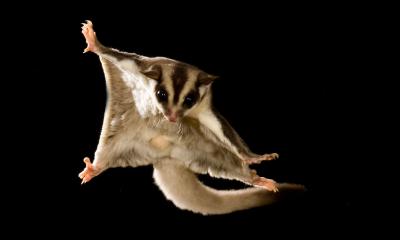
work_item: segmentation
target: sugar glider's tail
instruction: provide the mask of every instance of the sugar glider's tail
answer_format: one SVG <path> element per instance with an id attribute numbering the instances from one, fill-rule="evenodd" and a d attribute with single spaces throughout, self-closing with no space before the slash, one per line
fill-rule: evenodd
<path id="1" fill-rule="evenodd" d="M 304 191 L 304 186 L 300 185 L 283 183 L 278 185 L 279 192 L 275 193 L 259 188 L 250 188 L 238 190 L 217 190 L 209 187 L 200 182 L 195 174 L 185 167 L 177 164 L 163 162 L 154 165 L 154 177 L 155 181 L 168 200 L 172 201 L 177 207 L 206 215 L 211 214 L 224 214 L 232 212 L 261 206 L 272 203 L 279 199 L 285 192 L 299 192 Z"/>

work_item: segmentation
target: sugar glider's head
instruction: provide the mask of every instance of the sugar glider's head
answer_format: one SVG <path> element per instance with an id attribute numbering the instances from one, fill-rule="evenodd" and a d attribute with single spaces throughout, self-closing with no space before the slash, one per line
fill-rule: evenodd
<path id="1" fill-rule="evenodd" d="M 165 118 L 171 122 L 176 122 L 197 108 L 209 92 L 210 85 L 216 77 L 206 73 L 195 67 L 184 63 L 164 58 L 161 59 L 152 63 L 143 69 L 142 73 L 152 80 L 156 82 L 155 86 L 153 90 L 157 104 L 158 109 L 162 112 Z"/>

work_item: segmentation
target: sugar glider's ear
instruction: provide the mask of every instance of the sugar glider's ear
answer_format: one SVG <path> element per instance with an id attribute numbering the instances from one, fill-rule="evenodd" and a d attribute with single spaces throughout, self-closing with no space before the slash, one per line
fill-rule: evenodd
<path id="1" fill-rule="evenodd" d="M 150 66 L 140 71 L 141 73 L 150 78 L 159 82 L 161 79 L 162 73 L 161 66 L 157 65 L 150 65 Z"/>
<path id="2" fill-rule="evenodd" d="M 198 76 L 198 80 L 197 81 L 199 85 L 206 85 L 206 86 L 211 84 L 214 80 L 218 78 L 218 76 L 213 76 L 215 75 L 208 74 L 204 72 L 200 72 Z"/>

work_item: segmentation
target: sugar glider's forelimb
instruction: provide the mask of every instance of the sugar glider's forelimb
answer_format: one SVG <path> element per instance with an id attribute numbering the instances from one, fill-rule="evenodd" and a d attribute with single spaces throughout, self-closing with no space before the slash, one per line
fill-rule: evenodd
<path id="1" fill-rule="evenodd" d="M 86 40 L 87 46 L 84 50 L 84 53 L 88 52 L 92 52 L 107 60 L 115 65 L 123 71 L 128 71 L 126 72 L 134 73 L 145 64 L 146 57 L 133 53 L 129 53 L 106 47 L 100 43 L 93 28 L 92 22 L 88 20 L 86 24 L 85 22 L 82 27 L 82 32 Z"/>
<path id="2" fill-rule="evenodd" d="M 123 79 L 123 70 L 120 66 L 115 64 L 119 60 L 124 60 L 133 64 L 135 63 L 135 59 L 139 59 L 140 55 L 134 54 L 124 53 L 115 49 L 105 47 L 99 42 L 93 29 L 93 25 L 91 21 L 87 21 L 87 23 L 83 24 L 82 31 L 83 34 L 87 43 L 87 46 L 84 52 L 93 52 L 99 55 L 102 65 L 106 80 L 108 100 L 106 114 L 104 123 L 108 122 L 106 119 L 121 115 L 125 113 L 130 109 L 135 107 L 131 91 L 132 91 L 131 85 L 127 83 L 125 79 Z"/>

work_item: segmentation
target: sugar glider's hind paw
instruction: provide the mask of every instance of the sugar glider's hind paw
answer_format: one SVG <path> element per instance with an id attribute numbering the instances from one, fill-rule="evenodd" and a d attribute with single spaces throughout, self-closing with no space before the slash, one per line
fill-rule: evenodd
<path id="1" fill-rule="evenodd" d="M 89 181 L 95 176 L 95 168 L 90 161 L 91 160 L 87 157 L 85 157 L 84 160 L 83 160 L 86 165 L 85 169 L 79 174 L 79 178 L 83 179 L 82 180 L 81 184 L 87 183 Z"/>
<path id="2" fill-rule="evenodd" d="M 91 21 L 87 19 L 86 23 L 82 23 L 82 34 L 84 35 L 87 45 L 88 46 L 84 49 L 84 53 L 91 51 L 92 52 L 96 52 L 97 50 L 97 41 L 96 34 L 93 29 L 93 25 Z"/>
<path id="3" fill-rule="evenodd" d="M 273 192 L 277 192 L 279 191 L 274 180 L 270 179 L 269 179 L 262 177 L 257 176 L 253 181 L 253 185 L 259 187 L 261 187 Z"/>
<path id="4" fill-rule="evenodd" d="M 270 154 L 264 154 L 260 156 L 256 157 L 251 157 L 244 159 L 245 163 L 250 164 L 258 164 L 262 162 L 263 161 L 267 161 L 274 160 L 280 157 L 279 156 L 277 153 L 272 153 Z"/>

